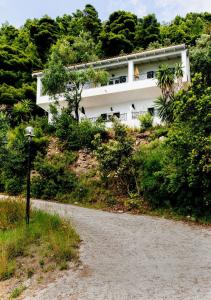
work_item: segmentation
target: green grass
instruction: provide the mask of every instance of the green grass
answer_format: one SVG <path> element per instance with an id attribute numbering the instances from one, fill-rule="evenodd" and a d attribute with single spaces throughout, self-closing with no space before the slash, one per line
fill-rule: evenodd
<path id="1" fill-rule="evenodd" d="M 78 255 L 78 247 L 80 239 L 75 230 L 71 227 L 69 223 L 63 220 L 56 215 L 52 215 L 39 211 L 32 211 L 30 224 L 27 228 L 25 224 L 24 217 L 25 207 L 22 201 L 7 200 L 0 202 L 0 280 L 5 280 L 15 275 L 17 268 L 17 259 L 27 257 L 31 255 L 39 257 L 39 261 L 43 261 L 43 264 L 50 262 L 57 265 L 59 269 L 61 265 L 65 265 L 68 261 L 77 259 Z M 40 268 L 38 261 L 37 267 Z M 26 269 L 26 277 L 28 271 Z"/>
<path id="2" fill-rule="evenodd" d="M 26 288 L 24 285 L 20 285 L 19 287 L 15 288 L 12 292 L 10 296 L 10 299 L 14 299 L 20 296 L 22 293 Z"/>

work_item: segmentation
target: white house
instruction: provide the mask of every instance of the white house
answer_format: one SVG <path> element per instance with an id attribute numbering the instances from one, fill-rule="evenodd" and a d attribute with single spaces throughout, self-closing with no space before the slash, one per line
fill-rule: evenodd
<path id="1" fill-rule="evenodd" d="M 123 122 L 129 126 L 134 127 L 138 125 L 137 117 L 142 114 L 148 111 L 154 115 L 154 123 L 159 122 L 154 106 L 154 101 L 160 94 L 160 90 L 157 86 L 155 76 L 156 71 L 161 64 L 168 64 L 171 68 L 176 63 L 181 63 L 183 70 L 183 83 L 190 81 L 190 70 L 188 52 L 185 45 L 172 46 L 164 48 L 136 53 L 97 61 L 84 64 L 73 65 L 68 68 L 71 70 L 77 70 L 90 67 L 97 69 L 103 69 L 108 71 L 110 76 L 107 85 L 95 87 L 88 83 L 84 88 L 82 94 L 82 99 L 81 103 L 82 111 L 86 114 L 81 114 L 81 118 L 88 118 L 94 121 L 101 117 L 109 123 L 110 117 L 114 115 L 118 117 Z M 42 95 L 42 72 L 34 73 L 37 78 L 37 105 L 49 113 L 49 119 L 51 118 L 49 110 L 49 104 L 53 101 L 48 95 Z M 66 102 L 60 97 L 59 103 L 61 108 L 65 106 Z"/>

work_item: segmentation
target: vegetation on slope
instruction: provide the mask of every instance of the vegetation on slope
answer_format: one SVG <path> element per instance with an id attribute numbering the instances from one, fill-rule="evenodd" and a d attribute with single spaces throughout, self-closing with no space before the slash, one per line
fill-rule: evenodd
<path id="1" fill-rule="evenodd" d="M 123 11 L 113 12 L 106 22 L 102 23 L 93 5 L 86 5 L 83 11 L 77 10 L 74 14 L 58 17 L 54 20 L 46 16 L 40 19 L 28 20 L 19 30 L 8 24 L 3 24 L 0 30 L 0 55 L 1 59 L 0 72 L 0 107 L 0 191 L 15 195 L 25 193 L 25 183 L 27 152 L 27 141 L 24 135 L 24 129 L 29 124 L 35 127 L 35 136 L 33 140 L 32 166 L 33 170 L 32 183 L 32 194 L 36 197 L 66 202 L 76 202 L 85 205 L 95 205 L 99 207 L 118 206 L 119 199 L 124 199 L 127 209 L 139 207 L 144 202 L 156 209 L 164 209 L 169 208 L 185 215 L 209 218 L 211 213 L 210 176 L 210 112 L 211 100 L 210 96 L 211 60 L 211 15 L 207 13 L 190 13 L 183 17 L 178 16 L 168 24 L 159 24 L 155 15 L 149 15 L 139 19 L 135 14 Z M 132 132 L 116 121 L 111 131 L 106 130 L 102 120 L 93 124 L 86 120 L 79 123 L 71 115 L 72 110 L 78 111 L 78 107 L 74 107 L 71 94 L 67 94 L 68 108 L 58 115 L 54 107 L 51 108 L 54 114 L 53 123 L 49 125 L 45 116 L 37 117 L 44 114 L 35 107 L 35 83 L 31 76 L 33 70 L 55 65 L 52 57 L 56 58 L 61 71 L 68 64 L 85 62 L 116 55 L 177 44 L 186 43 L 190 51 L 192 83 L 183 91 L 174 90 L 170 100 L 164 96 L 157 100 L 160 115 L 165 125 L 153 129 L 151 116 L 147 115 L 140 118 L 141 125 L 140 131 Z M 97 166 L 85 174 L 75 173 L 74 166 L 81 149 L 88 151 L 97 159 Z M 48 151 L 49 141 L 58 138 L 59 153 L 49 155 Z M 51 71 L 48 83 L 55 82 Z M 93 71 L 92 78 L 96 84 L 99 78 L 93 79 Z M 145 137 L 139 144 L 140 136 Z M 48 92 L 52 88 L 47 84 Z M 159 69 L 165 72 L 170 69 Z"/>
<path id="2" fill-rule="evenodd" d="M 6 280 L 12 277 L 19 278 L 21 277 L 22 282 L 37 273 L 41 273 L 51 271 L 55 269 L 67 269 L 69 261 L 76 261 L 78 257 L 78 253 L 79 237 L 69 223 L 54 215 L 50 215 L 41 211 L 33 210 L 31 215 L 31 219 L 29 227 L 26 226 L 24 217 L 25 215 L 25 204 L 21 201 L 9 199 L 0 202 L 0 281 Z M 14 296 L 15 296 L 18 291 L 14 291 Z"/>

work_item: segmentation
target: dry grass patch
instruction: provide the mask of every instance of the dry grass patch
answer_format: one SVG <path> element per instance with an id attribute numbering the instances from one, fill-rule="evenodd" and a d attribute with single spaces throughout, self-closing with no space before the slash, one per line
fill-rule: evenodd
<path id="1" fill-rule="evenodd" d="M 41 272 L 45 273 L 57 269 L 62 270 L 67 269 L 70 261 L 77 261 L 78 257 L 78 247 L 80 240 L 78 235 L 68 222 L 56 215 L 52 215 L 39 211 L 33 210 L 31 216 L 31 221 L 28 227 L 25 224 L 24 215 L 25 217 L 25 204 L 21 201 L 8 200 L 0 202 L 0 281 L 3 281 L 13 277 L 26 279 L 31 277 L 37 272 Z"/>

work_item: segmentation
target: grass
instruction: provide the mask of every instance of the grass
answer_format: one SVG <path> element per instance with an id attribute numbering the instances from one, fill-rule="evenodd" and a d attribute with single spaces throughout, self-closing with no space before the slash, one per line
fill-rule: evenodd
<path id="1" fill-rule="evenodd" d="M 123 210 L 138 214 L 142 214 L 169 219 L 177 221 L 182 221 L 193 224 L 206 225 L 210 226 L 211 224 L 211 215 L 205 216 L 201 216 L 188 215 L 180 212 L 180 211 L 173 208 L 163 208 L 165 207 L 158 208 L 154 208 L 150 206 L 148 202 L 138 198 L 136 199 L 126 199 L 122 205 L 123 205 Z"/>
<path id="2" fill-rule="evenodd" d="M 15 299 L 15 298 L 19 297 L 26 288 L 24 285 L 20 285 L 19 287 L 15 288 L 12 292 L 10 296 L 11 299 Z"/>
<path id="3" fill-rule="evenodd" d="M 21 257 L 22 261 L 21 265 L 24 265 L 24 260 L 26 261 L 31 257 L 38 256 L 36 269 L 33 267 L 31 272 L 27 263 L 27 269 L 22 270 L 27 277 L 33 276 L 33 274 L 37 268 L 41 269 L 39 262 L 42 262 L 42 266 L 51 264 L 55 265 L 60 269 L 64 269 L 64 265 L 66 266 L 69 261 L 77 259 L 78 255 L 79 236 L 77 234 L 67 221 L 65 221 L 56 215 L 52 215 L 39 211 L 32 211 L 30 225 L 27 227 L 24 220 L 24 214 L 25 208 L 23 203 L 19 200 L 8 200 L 0 202 L 0 280 L 4 280 L 8 279 L 16 274 L 16 272 L 20 272 L 18 261 Z"/>

